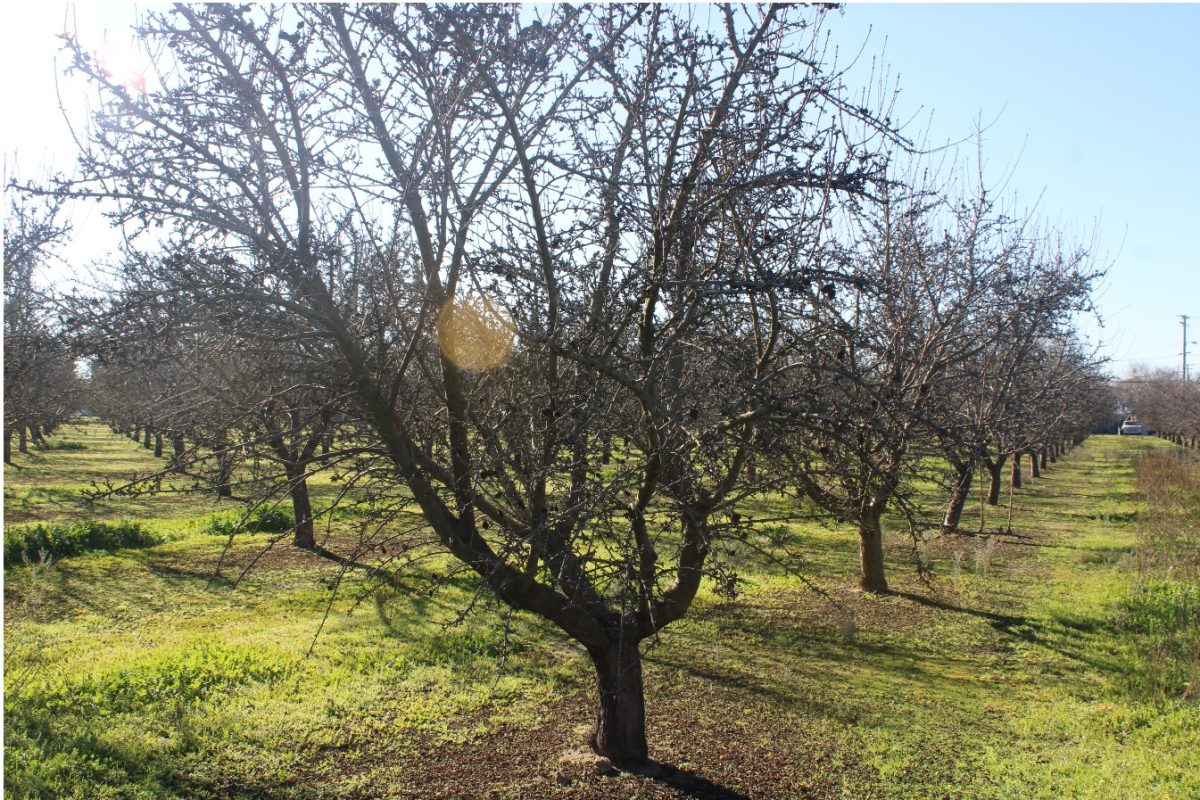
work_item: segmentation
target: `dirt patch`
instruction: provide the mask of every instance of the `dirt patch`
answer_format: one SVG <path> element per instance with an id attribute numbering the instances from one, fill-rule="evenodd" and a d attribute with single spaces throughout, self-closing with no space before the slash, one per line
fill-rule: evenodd
<path id="1" fill-rule="evenodd" d="M 844 744 L 817 740 L 801 715 L 781 717 L 770 697 L 750 698 L 742 687 L 723 685 L 703 677 L 666 675 L 655 669 L 647 688 L 648 730 L 652 761 L 641 768 L 617 768 L 585 747 L 592 720 L 594 697 L 582 691 L 558 699 L 544 708 L 542 723 L 529 728 L 503 724 L 463 742 L 418 738 L 399 747 L 383 741 L 355 743 L 360 754 L 349 764 L 326 752 L 324 760 L 340 778 L 368 777 L 362 789 L 338 790 L 338 796 L 354 800 L 382 797 L 428 800 L 513 800 L 528 798 L 569 798 L 573 800 L 613 800 L 624 798 L 651 800 L 766 800 L 770 798 L 840 798 L 846 776 L 869 777 Z M 313 780 L 317 775 L 295 776 L 302 784 Z"/>

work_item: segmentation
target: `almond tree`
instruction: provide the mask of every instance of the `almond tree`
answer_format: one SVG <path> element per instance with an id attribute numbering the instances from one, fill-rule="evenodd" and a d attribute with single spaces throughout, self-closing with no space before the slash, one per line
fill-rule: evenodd
<path id="1" fill-rule="evenodd" d="M 17 435 L 20 452 L 28 452 L 29 439 L 43 444 L 43 436 L 68 418 L 76 409 L 77 382 L 73 355 L 58 328 L 51 299 L 38 283 L 38 272 L 52 256 L 54 249 L 69 233 L 70 226 L 60 221 L 62 200 L 46 196 L 34 196 L 14 186 L 6 186 L 5 193 L 8 206 L 4 226 L 4 460 L 11 463 L 13 435 Z"/>
<path id="2" fill-rule="evenodd" d="M 124 223 L 167 224 L 175 235 L 225 255 L 196 269 L 158 276 L 165 296 L 229 310 L 237 319 L 276 314 L 298 338 L 321 343 L 310 363 L 337 367 L 372 456 L 362 468 L 404 489 L 437 542 L 505 603 L 550 620 L 586 649 L 595 667 L 600 696 L 593 746 L 616 761 L 646 758 L 640 643 L 686 613 L 705 575 L 714 543 L 728 530 L 714 516 L 751 490 L 764 472 L 746 470 L 764 429 L 778 424 L 779 402 L 763 389 L 784 363 L 768 332 L 796 287 L 776 254 L 815 246 L 840 195 L 863 191 L 878 172 L 872 149 L 845 131 L 847 119 L 888 136 L 866 110 L 843 101 L 837 76 L 822 69 L 817 33 L 820 14 L 776 7 L 712 7 L 708 26 L 669 7 L 240 7 L 179 5 L 169 14 L 150 16 L 143 34 L 164 47 L 161 93 L 117 86 L 78 46 L 76 66 L 101 92 L 101 109 L 81 181 L 62 186 L 65 194 L 117 198 Z M 773 199 L 782 240 L 759 242 L 740 235 L 736 211 L 750 197 Z M 382 253 L 365 285 L 349 256 L 351 229 Z M 627 437 L 618 466 L 601 470 L 602 453 L 615 434 Z"/>
<path id="3" fill-rule="evenodd" d="M 839 257 L 853 271 L 854 281 L 842 291 L 832 282 L 813 295 L 813 318 L 829 322 L 813 327 L 817 337 L 807 369 L 811 376 L 802 405 L 812 413 L 798 415 L 789 460 L 797 489 L 835 519 L 855 524 L 860 542 L 860 588 L 878 593 L 889 591 L 884 569 L 882 517 L 890 506 L 917 523 L 912 487 L 917 479 L 930 477 L 928 464 L 938 442 L 958 438 L 953 422 L 941 414 L 956 383 L 958 366 L 978 358 L 997 334 L 979 329 L 978 323 L 995 309 L 997 261 L 985 244 L 983 207 L 946 208 L 936 194 L 893 187 L 877 205 L 864 206 Z"/>

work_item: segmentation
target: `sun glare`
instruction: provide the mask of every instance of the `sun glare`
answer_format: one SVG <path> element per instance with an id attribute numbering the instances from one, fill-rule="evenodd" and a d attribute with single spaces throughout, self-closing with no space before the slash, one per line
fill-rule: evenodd
<path id="1" fill-rule="evenodd" d="M 508 320 L 504 318 L 499 308 L 480 294 L 473 292 L 459 298 L 451 299 L 444 304 L 438 316 L 437 325 L 438 344 L 444 355 L 459 368 L 475 371 L 485 371 L 497 369 L 506 363 L 512 352 L 513 341 Z"/>

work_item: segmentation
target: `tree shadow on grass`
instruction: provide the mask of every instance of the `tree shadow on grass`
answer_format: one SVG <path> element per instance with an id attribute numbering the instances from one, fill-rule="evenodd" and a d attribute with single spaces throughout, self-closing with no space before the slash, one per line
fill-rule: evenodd
<path id="1" fill-rule="evenodd" d="M 750 800 L 749 796 L 715 783 L 693 771 L 679 768 L 673 765 L 652 760 L 642 765 L 625 768 L 626 772 L 643 777 L 673 789 L 686 797 L 696 800 Z"/>
<path id="2" fill-rule="evenodd" d="M 1025 616 L 1016 616 L 996 613 L 956 605 L 914 593 L 901 591 L 894 591 L 893 595 L 923 606 L 956 613 L 961 613 L 987 620 L 995 628 L 1004 632 L 1009 632 L 1008 629 L 1027 624 L 1028 620 Z"/>
<path id="3" fill-rule="evenodd" d="M 164 578 L 169 582 L 187 582 L 202 583 L 209 587 L 216 586 L 230 588 L 234 586 L 236 582 L 225 574 L 219 573 L 213 568 L 189 568 L 185 562 L 173 559 L 153 558 L 142 559 L 143 565 L 152 573 Z"/>
<path id="4" fill-rule="evenodd" d="M 1003 634 L 1017 638 L 1027 643 L 1052 651 L 1065 658 L 1087 667 L 1108 678 L 1120 675 L 1126 667 L 1119 658 L 1106 651 L 1102 637 L 1112 626 L 1109 620 L 1089 617 L 1072 617 L 1058 613 L 1047 619 L 1006 615 L 962 607 L 914 594 L 897 592 L 897 596 L 904 597 L 916 603 L 957 613 L 964 613 L 987 620 L 993 629 Z"/>

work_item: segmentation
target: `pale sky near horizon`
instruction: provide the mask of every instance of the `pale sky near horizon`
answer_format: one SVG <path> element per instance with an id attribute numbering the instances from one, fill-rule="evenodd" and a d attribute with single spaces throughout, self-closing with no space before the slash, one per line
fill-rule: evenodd
<path id="1" fill-rule="evenodd" d="M 970 139 L 976 120 L 984 120 L 984 176 L 1060 227 L 1096 244 L 1094 255 L 1110 271 L 1096 298 L 1105 327 L 1082 323 L 1112 359 L 1111 371 L 1121 376 L 1135 363 L 1178 369 L 1181 343 L 1180 313 L 1191 315 L 1188 338 L 1200 341 L 1200 254 L 1192 240 L 1200 225 L 1200 5 L 850 4 L 825 22 L 843 65 L 863 50 L 848 78 L 865 82 L 873 58 L 897 78 L 901 90 L 895 118 L 910 121 L 908 132 L 934 145 Z M 0 50 L 4 115 L 2 150 L 7 171 L 15 151 L 19 175 L 28 179 L 47 169 L 70 170 L 73 146 L 59 107 L 55 79 L 65 63 L 56 38 L 67 19 L 62 1 L 6 6 Z M 73 12 L 80 32 L 118 57 L 128 49 L 131 4 L 79 3 Z M 62 254 L 73 266 L 98 258 L 115 242 L 93 204 L 73 216 L 80 240 Z M 78 108 L 80 92 L 59 80 L 68 108 Z M 1200 375 L 1200 345 L 1189 346 L 1190 373 Z M 968 140 L 962 158 L 973 161 L 976 145 Z"/>

